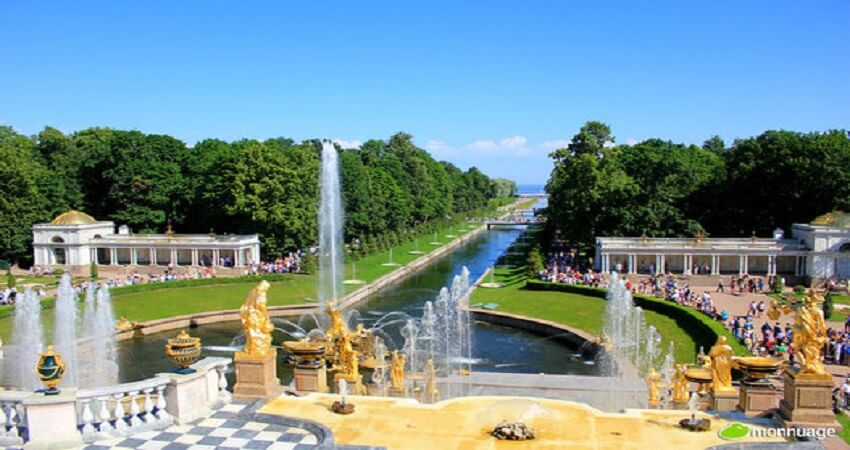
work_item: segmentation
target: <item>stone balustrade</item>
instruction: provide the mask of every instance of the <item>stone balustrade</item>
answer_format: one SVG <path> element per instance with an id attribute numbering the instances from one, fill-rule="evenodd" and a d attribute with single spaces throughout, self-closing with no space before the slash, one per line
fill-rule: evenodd
<path id="1" fill-rule="evenodd" d="M 131 435 L 142 431 L 164 429 L 174 423 L 185 423 L 210 415 L 212 411 L 231 401 L 225 371 L 231 362 L 230 358 L 207 357 L 192 365 L 196 372 L 191 374 L 161 373 L 150 379 L 99 388 L 81 389 L 64 388 L 58 395 L 47 396 L 43 394 L 19 391 L 0 391 L 0 446 L 20 446 L 26 443 L 27 447 L 42 448 L 76 447 L 99 440 Z"/>

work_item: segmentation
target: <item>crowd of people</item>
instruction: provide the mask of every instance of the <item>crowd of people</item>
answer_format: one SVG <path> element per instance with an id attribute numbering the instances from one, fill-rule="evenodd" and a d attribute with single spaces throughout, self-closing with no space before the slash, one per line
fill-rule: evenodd
<path id="1" fill-rule="evenodd" d="M 576 249 L 557 244 L 553 246 L 553 250 L 547 253 L 544 263 L 544 267 L 538 274 L 540 280 L 557 283 L 562 283 L 595 287 L 604 287 L 607 283 L 607 278 L 603 272 L 595 271 L 589 266 L 578 261 Z"/>

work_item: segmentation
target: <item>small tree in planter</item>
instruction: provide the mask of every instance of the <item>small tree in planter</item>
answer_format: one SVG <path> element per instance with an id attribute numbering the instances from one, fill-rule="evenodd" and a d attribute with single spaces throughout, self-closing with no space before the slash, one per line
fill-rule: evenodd
<path id="1" fill-rule="evenodd" d="M 7 270 L 6 279 L 7 277 L 7 287 L 11 289 L 12 288 L 16 287 L 16 277 L 12 274 L 10 266 Z"/>
<path id="2" fill-rule="evenodd" d="M 90 279 L 95 280 L 99 278 L 98 267 L 98 266 L 93 260 L 90 265 Z"/>
<path id="3" fill-rule="evenodd" d="M 834 308 L 832 297 L 832 293 L 828 292 L 826 295 L 822 306 L 823 310 L 824 318 L 828 320 L 833 314 Z"/>

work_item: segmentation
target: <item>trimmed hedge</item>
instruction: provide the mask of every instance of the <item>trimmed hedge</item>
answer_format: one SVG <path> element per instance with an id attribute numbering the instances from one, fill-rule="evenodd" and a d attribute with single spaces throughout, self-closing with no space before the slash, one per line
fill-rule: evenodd
<path id="1" fill-rule="evenodd" d="M 692 337 L 697 344 L 704 347 L 706 351 L 716 343 L 718 336 L 724 335 L 737 356 L 748 356 L 752 354 L 735 338 L 733 334 L 720 323 L 700 312 L 677 303 L 640 294 L 633 294 L 633 301 L 643 309 L 653 311 L 671 318 Z M 607 289 L 576 285 L 551 283 L 537 280 L 526 280 L 525 289 L 534 290 L 544 290 L 565 292 L 601 298 L 606 299 Z"/>

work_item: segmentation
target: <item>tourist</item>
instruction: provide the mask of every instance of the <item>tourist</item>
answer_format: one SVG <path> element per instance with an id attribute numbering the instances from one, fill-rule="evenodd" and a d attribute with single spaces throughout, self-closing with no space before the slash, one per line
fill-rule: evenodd
<path id="1" fill-rule="evenodd" d="M 718 281 L 718 285 L 716 291 L 716 292 L 721 293 L 725 293 L 724 286 L 722 279 L 719 280 Z"/>
<path id="2" fill-rule="evenodd" d="M 841 387 L 841 391 L 843 395 L 844 401 L 844 409 L 850 409 L 850 375 L 845 380 Z"/>

